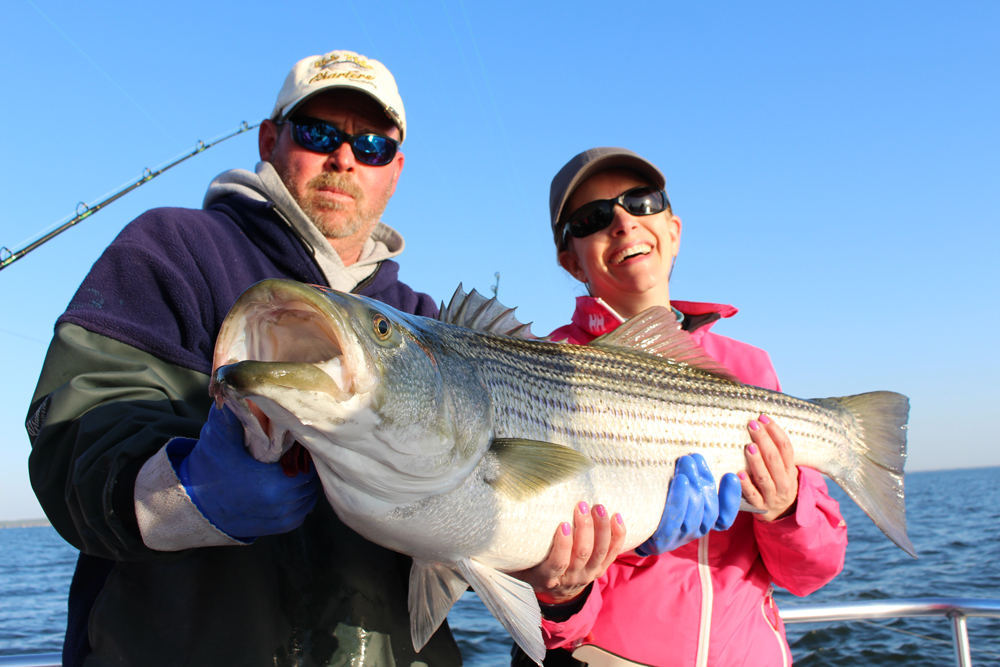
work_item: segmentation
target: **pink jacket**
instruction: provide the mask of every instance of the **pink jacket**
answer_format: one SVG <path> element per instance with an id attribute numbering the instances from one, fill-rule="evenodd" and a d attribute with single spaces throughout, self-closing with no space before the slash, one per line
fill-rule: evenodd
<path id="1" fill-rule="evenodd" d="M 631 553 L 620 556 L 604 575 L 595 581 L 586 603 L 578 613 L 561 622 L 542 620 L 547 647 L 572 649 L 589 643 L 632 661 L 654 666 L 737 665 L 769 667 L 792 664 L 782 622 L 772 599 L 772 583 L 802 597 L 828 583 L 843 567 L 847 541 L 846 524 L 839 513 L 839 504 L 828 495 L 823 477 L 813 469 L 799 468 L 799 495 L 794 515 L 765 525 L 742 512 L 728 531 L 714 533 L 662 555 L 643 558 Z M 747 384 L 780 390 L 776 375 L 766 351 L 708 332 L 716 316 L 729 318 L 737 312 L 732 306 L 671 301 L 686 318 L 710 320 L 691 333 L 699 344 L 714 358 L 722 362 Z M 600 299 L 579 296 L 572 323 L 553 332 L 552 338 L 581 345 L 616 328 L 622 319 Z"/>

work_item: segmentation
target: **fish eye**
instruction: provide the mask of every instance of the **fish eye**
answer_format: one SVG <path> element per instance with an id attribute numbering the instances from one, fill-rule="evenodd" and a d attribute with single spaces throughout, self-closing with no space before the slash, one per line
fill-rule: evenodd
<path id="1" fill-rule="evenodd" d="M 392 328 L 389 320 L 383 314 L 376 313 L 373 318 L 373 327 L 375 335 L 381 340 L 385 340 L 390 336 Z"/>

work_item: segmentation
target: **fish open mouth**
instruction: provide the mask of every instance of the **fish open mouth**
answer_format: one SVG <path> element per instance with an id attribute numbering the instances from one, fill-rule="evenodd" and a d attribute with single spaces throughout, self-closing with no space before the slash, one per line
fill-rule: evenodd
<path id="1" fill-rule="evenodd" d="M 268 280 L 254 285 L 239 298 L 224 322 L 216 342 L 210 391 L 217 404 L 227 403 L 237 412 L 259 449 L 266 439 L 267 458 L 272 459 L 290 446 L 294 440 L 283 424 L 287 413 L 276 396 L 320 392 L 339 402 L 347 401 L 369 383 L 363 351 L 348 333 L 349 323 L 331 302 L 332 296 L 307 285 L 278 280 Z"/>
<path id="2" fill-rule="evenodd" d="M 286 365 L 307 364 L 321 371 L 332 380 L 339 398 L 345 398 L 352 390 L 352 379 L 337 330 L 327 317 L 311 308 L 306 304 L 293 302 L 248 312 L 243 320 L 242 337 L 237 339 L 229 352 L 230 362 L 253 361 Z"/>

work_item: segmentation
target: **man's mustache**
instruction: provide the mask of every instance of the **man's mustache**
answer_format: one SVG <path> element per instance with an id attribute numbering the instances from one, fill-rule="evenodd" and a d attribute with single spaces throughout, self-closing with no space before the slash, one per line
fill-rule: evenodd
<path id="1" fill-rule="evenodd" d="M 317 190 L 321 188 L 335 188 L 344 192 L 354 198 L 357 202 L 361 202 L 365 197 L 364 192 L 360 186 L 351 178 L 345 174 L 330 172 L 324 172 L 310 179 L 307 184 L 307 188 L 313 190 Z"/>

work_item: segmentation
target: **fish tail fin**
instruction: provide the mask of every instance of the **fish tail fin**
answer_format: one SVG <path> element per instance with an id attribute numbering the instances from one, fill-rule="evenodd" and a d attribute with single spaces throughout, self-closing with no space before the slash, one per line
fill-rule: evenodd
<path id="1" fill-rule="evenodd" d="M 906 527 L 903 470 L 906 457 L 906 427 L 909 410 L 909 402 L 906 396 L 892 392 L 878 391 L 853 396 L 819 399 L 815 401 L 851 415 L 855 427 L 848 439 L 854 458 L 853 463 L 827 473 L 865 512 L 886 535 L 909 555 L 916 557 L 916 552 L 908 536 Z"/>

